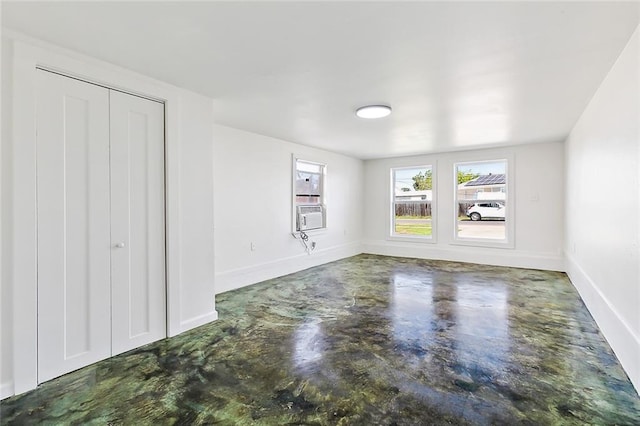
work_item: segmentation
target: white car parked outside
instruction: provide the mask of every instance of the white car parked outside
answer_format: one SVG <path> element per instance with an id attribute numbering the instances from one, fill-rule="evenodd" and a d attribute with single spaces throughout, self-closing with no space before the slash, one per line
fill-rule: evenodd
<path id="1" fill-rule="evenodd" d="M 506 209 L 503 203 L 496 202 L 484 202 L 480 203 L 476 203 L 471 206 L 467 209 L 466 215 L 473 221 L 478 221 L 489 218 L 494 219 L 505 219 L 505 213 Z"/>

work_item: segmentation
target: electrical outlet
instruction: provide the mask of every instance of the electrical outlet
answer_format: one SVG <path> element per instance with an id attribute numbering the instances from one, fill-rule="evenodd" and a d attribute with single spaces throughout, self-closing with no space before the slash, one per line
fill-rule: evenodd
<path id="1" fill-rule="evenodd" d="M 251 242 L 250 247 L 251 251 L 256 251 L 256 244 L 253 242 Z"/>

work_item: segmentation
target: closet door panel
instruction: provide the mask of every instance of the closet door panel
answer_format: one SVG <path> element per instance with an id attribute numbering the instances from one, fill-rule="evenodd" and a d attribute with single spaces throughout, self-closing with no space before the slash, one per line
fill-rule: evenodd
<path id="1" fill-rule="evenodd" d="M 115 91 L 110 91 L 111 161 L 111 194 L 112 242 L 117 248 L 113 251 L 112 268 L 112 279 L 113 355 L 117 354 L 166 337 L 165 288 L 164 189 L 164 108 L 163 104 Z"/>
<path id="2" fill-rule="evenodd" d="M 38 381 L 44 381 L 110 356 L 111 314 L 110 310 L 109 161 L 109 131 L 108 90 L 41 70 L 37 71 L 37 159 L 38 259 Z"/>

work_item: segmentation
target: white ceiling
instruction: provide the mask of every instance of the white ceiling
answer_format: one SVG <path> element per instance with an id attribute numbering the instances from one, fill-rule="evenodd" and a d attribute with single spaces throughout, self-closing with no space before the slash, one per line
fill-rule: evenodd
<path id="1" fill-rule="evenodd" d="M 206 95 L 214 99 L 214 121 L 232 127 L 362 158 L 374 158 L 564 139 L 639 23 L 640 3 L 550 2 L 253 2 L 2 2 L 2 21 L 5 26 Z M 391 104 L 393 115 L 373 122 L 355 117 L 354 108 L 369 103 Z"/>

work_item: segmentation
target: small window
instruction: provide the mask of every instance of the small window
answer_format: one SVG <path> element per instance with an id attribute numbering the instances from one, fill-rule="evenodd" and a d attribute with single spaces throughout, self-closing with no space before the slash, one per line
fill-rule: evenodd
<path id="1" fill-rule="evenodd" d="M 391 173 L 391 229 L 390 236 L 395 237 L 411 237 L 431 240 L 433 236 L 433 209 L 434 178 L 432 165 L 403 168 L 392 168 Z"/>
<path id="2" fill-rule="evenodd" d="M 509 216 L 507 166 L 507 160 L 496 160 L 492 161 L 461 163 L 455 164 L 456 189 L 455 206 L 457 226 L 455 235 L 458 241 L 506 242 Z"/>
<path id="3" fill-rule="evenodd" d="M 295 232 L 326 228 L 325 182 L 326 176 L 326 165 L 309 161 L 299 159 L 294 156 L 293 163 L 293 227 Z"/>

